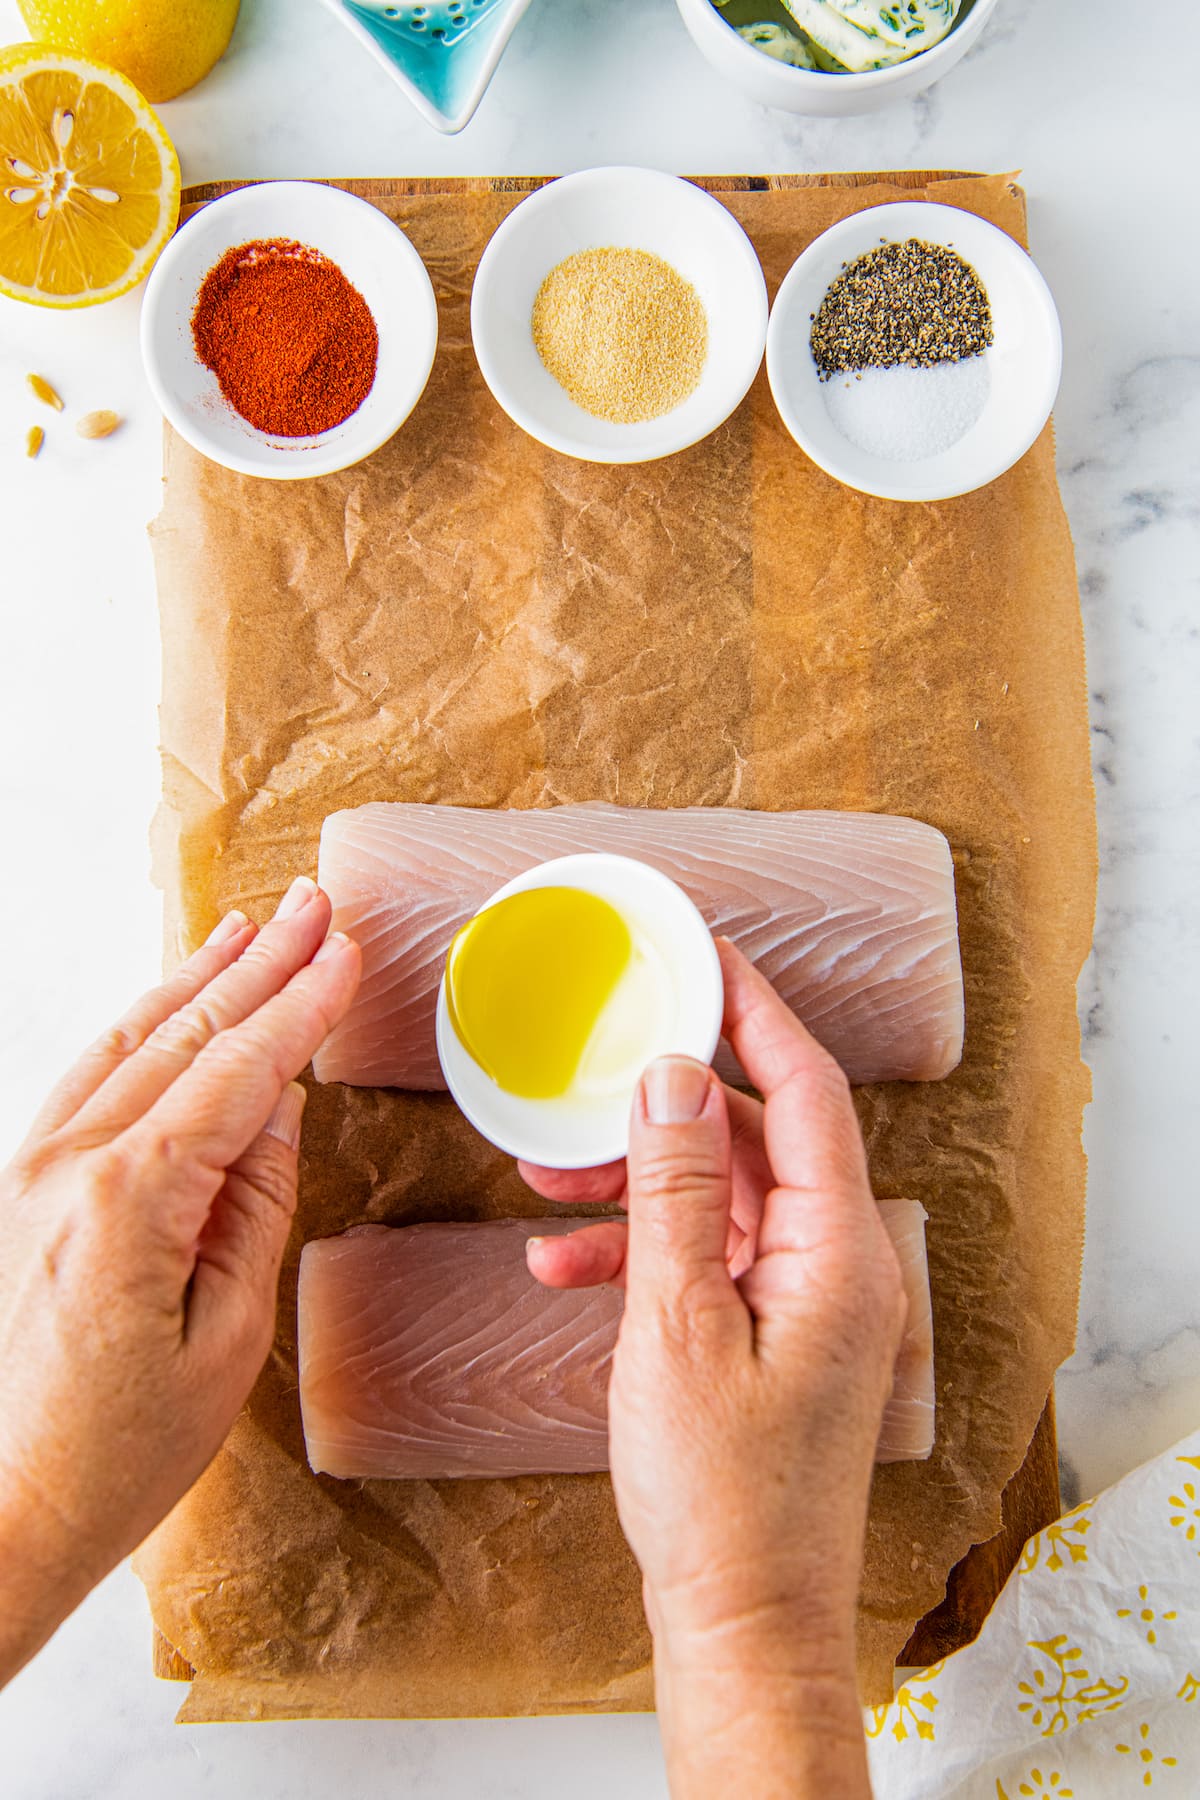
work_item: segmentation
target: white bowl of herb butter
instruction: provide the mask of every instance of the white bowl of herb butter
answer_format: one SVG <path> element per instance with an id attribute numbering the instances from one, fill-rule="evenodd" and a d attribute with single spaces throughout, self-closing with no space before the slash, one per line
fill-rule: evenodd
<path id="1" fill-rule="evenodd" d="M 690 182 L 651 169 L 610 167 L 587 170 L 551 182 L 522 201 L 497 230 L 481 258 L 472 291 L 471 330 L 480 369 L 496 401 L 523 430 L 556 452 L 599 463 L 630 464 L 670 455 L 700 441 L 725 421 L 745 396 L 762 362 L 768 310 L 766 284 L 754 247 L 734 217 L 718 200 Z"/>
<path id="2" fill-rule="evenodd" d="M 957 64 L 979 38 L 998 0 L 815 0 L 675 0 L 694 43 L 713 67 L 761 104 L 802 114 L 836 116 L 868 112 L 927 89 Z"/>
<path id="3" fill-rule="evenodd" d="M 1029 255 L 1006 233 L 970 212 L 936 203 L 913 201 L 861 210 L 826 231 L 797 259 L 777 292 L 766 342 L 768 379 L 783 423 L 802 450 L 827 473 L 847 486 L 887 499 L 918 502 L 946 499 L 973 491 L 999 477 L 1029 449 L 1048 421 L 1061 374 L 1061 329 L 1050 290 Z"/>

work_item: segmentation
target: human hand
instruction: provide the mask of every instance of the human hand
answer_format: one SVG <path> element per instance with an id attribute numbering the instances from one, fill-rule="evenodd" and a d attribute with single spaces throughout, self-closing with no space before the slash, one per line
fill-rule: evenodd
<path id="1" fill-rule="evenodd" d="M 0 1682 L 15 1672 L 97 1580 L 143 1539 L 204 1470 L 248 1395 L 273 1341 L 278 1273 L 296 1201 L 297 1155 L 305 1090 L 294 1080 L 352 1000 L 362 971 L 358 948 L 340 933 L 328 938 L 331 904 L 315 884 L 302 877 L 261 932 L 240 913 L 229 914 L 202 948 L 89 1049 L 49 1099 L 12 1164 L 0 1176 Z"/>
<path id="2" fill-rule="evenodd" d="M 643 1572 L 668 1760 L 677 1792 L 701 1796 L 733 1785 L 748 1796 L 867 1792 L 861 1728 L 854 1687 L 854 1616 L 874 1451 L 903 1326 L 905 1303 L 897 1261 L 870 1192 L 862 1142 L 845 1077 L 756 972 L 727 942 L 719 942 L 726 989 L 725 1032 L 765 1103 L 728 1097 L 710 1070 L 685 1058 L 664 1058 L 648 1069 L 634 1104 L 627 1172 L 628 1223 L 603 1220 L 565 1238 L 532 1241 L 530 1270 L 554 1286 L 625 1277 L 627 1295 L 610 1388 L 611 1471 L 622 1523 Z M 524 1167 L 526 1180 L 549 1199 L 612 1198 L 624 1179 L 617 1165 L 573 1177 Z M 730 1272 L 734 1195 L 754 1258 L 739 1279 Z"/>

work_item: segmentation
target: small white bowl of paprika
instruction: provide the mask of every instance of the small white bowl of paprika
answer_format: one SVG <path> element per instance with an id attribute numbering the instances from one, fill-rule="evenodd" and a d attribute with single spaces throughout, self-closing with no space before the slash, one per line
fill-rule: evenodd
<path id="1" fill-rule="evenodd" d="M 399 227 L 366 200 L 322 183 L 281 181 L 248 186 L 210 202 L 180 229 L 157 263 L 147 286 L 140 323 L 143 358 L 151 389 L 170 424 L 200 453 L 238 473 L 273 479 L 305 479 L 356 465 L 389 440 L 410 415 L 427 383 L 437 346 L 437 307 L 432 285 L 419 254 Z"/>

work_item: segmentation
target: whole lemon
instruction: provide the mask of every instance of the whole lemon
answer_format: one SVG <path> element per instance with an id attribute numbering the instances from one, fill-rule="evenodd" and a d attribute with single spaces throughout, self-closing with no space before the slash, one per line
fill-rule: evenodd
<path id="1" fill-rule="evenodd" d="M 100 60 L 122 72 L 152 103 L 169 100 L 197 83 L 219 59 L 230 42 L 241 0 L 19 0 L 20 9 L 33 38 L 56 48 Z"/>

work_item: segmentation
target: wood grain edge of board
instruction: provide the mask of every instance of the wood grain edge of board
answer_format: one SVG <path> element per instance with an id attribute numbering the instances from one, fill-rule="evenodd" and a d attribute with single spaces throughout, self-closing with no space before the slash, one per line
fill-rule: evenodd
<path id="1" fill-rule="evenodd" d="M 1053 1396 L 1049 1397 L 1023 1463 L 1009 1481 L 1002 1496 L 1002 1528 L 993 1538 L 973 1547 L 950 1573 L 945 1599 L 919 1623 L 897 1663 L 903 1667 L 926 1667 L 975 1640 L 1029 1538 L 1061 1515 Z M 153 1674 L 161 1680 L 191 1682 L 196 1671 L 157 1628 L 153 1637 Z"/>
<path id="2" fill-rule="evenodd" d="M 881 183 L 916 189 L 935 182 L 979 178 L 979 171 L 941 169 L 804 173 L 696 175 L 686 177 L 710 192 L 754 192 L 826 186 L 863 187 Z M 531 193 L 557 177 L 504 175 L 500 176 L 451 177 L 443 176 L 347 179 L 329 178 L 321 184 L 346 187 L 372 200 L 436 193 Z M 249 181 L 234 180 L 194 184 L 184 189 L 181 199 L 181 221 L 201 205 L 243 187 L 260 184 Z"/>
<path id="3" fill-rule="evenodd" d="M 951 1571 L 944 1600 L 919 1622 L 898 1660 L 898 1667 L 925 1668 L 975 1640 L 1029 1539 L 1061 1515 L 1054 1396 L 1050 1393 L 1023 1462 L 1006 1485 L 1001 1500 L 1002 1529 L 990 1539 L 974 1546 Z"/>
<path id="4" fill-rule="evenodd" d="M 152 1673 L 159 1679 L 168 1681 L 191 1682 L 195 1676 L 195 1669 L 175 1648 L 156 1626 L 153 1631 L 152 1650 Z"/>

